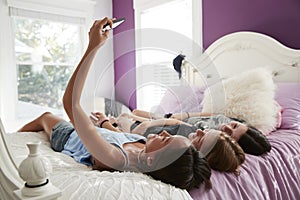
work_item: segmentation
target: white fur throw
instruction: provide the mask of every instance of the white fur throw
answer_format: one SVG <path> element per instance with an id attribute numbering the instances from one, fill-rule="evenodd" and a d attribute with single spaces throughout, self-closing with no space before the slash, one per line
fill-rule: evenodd
<path id="1" fill-rule="evenodd" d="M 276 105 L 276 101 L 274 99 L 276 88 L 272 78 L 272 73 L 268 70 L 264 68 L 255 68 L 257 69 L 250 70 L 237 75 L 206 89 L 202 103 L 203 104 L 203 108 L 202 112 L 207 112 L 217 114 L 223 114 L 229 117 L 233 117 L 242 119 L 260 130 L 266 135 L 276 128 L 278 109 Z"/>

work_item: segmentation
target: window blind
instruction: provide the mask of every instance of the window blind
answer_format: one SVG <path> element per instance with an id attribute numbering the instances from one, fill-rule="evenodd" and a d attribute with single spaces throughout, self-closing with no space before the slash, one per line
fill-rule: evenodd
<path id="1" fill-rule="evenodd" d="M 29 10 L 20 8 L 10 7 L 9 8 L 9 15 L 13 17 L 23 17 L 37 19 L 54 21 L 63 22 L 72 24 L 85 25 L 86 21 L 86 18 L 84 17 L 77 17 L 62 15 L 55 14 L 43 12 Z"/>

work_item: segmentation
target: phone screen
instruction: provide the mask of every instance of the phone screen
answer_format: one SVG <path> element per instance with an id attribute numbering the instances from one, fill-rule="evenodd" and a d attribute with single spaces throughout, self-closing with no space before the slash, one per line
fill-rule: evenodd
<path id="1" fill-rule="evenodd" d="M 108 25 L 110 24 L 106 24 L 103 28 L 102 31 L 110 30 L 115 28 L 121 24 L 125 21 L 125 18 L 121 18 L 119 19 L 113 20 L 112 28 Z"/>

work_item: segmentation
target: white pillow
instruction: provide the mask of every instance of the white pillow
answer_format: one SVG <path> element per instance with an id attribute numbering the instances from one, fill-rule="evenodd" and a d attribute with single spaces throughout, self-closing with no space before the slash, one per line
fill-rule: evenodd
<path id="1" fill-rule="evenodd" d="M 203 104 L 203 108 L 202 112 L 207 112 L 217 114 L 223 114 L 229 117 L 240 118 L 262 131 L 266 135 L 275 129 L 277 122 L 278 107 L 274 99 L 276 86 L 273 81 L 271 71 L 264 68 L 257 68 L 242 73 L 227 79 L 206 89 L 202 103 Z"/>

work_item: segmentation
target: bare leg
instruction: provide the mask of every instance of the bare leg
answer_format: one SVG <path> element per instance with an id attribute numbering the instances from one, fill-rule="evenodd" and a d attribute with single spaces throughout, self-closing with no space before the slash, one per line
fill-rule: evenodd
<path id="1" fill-rule="evenodd" d="M 40 116 L 39 117 L 23 126 L 22 128 L 17 131 L 20 132 L 27 132 L 31 131 L 35 132 L 40 131 L 45 131 L 48 137 L 48 139 L 50 139 L 52 128 L 59 122 L 64 120 L 56 116 L 49 112 L 45 112 Z"/>

